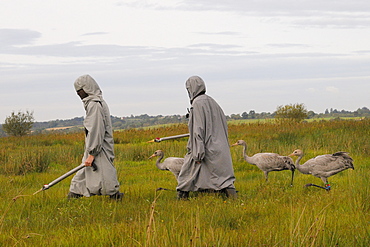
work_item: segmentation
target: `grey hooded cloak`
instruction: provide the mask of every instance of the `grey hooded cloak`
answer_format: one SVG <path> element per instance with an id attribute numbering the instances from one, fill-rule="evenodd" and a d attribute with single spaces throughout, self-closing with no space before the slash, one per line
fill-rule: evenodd
<path id="1" fill-rule="evenodd" d="M 86 116 L 84 120 L 85 134 L 85 149 L 82 161 L 84 163 L 89 154 L 94 156 L 94 162 L 98 169 L 94 172 L 92 167 L 87 167 L 77 172 L 71 181 L 70 190 L 71 192 L 88 197 L 92 195 L 112 195 L 119 191 L 119 183 L 117 179 L 117 175 L 116 170 L 113 164 L 114 158 L 114 145 L 110 115 L 109 109 L 102 96 L 102 92 L 94 79 L 88 75 L 81 76 L 75 81 L 74 86 L 76 91 L 83 89 L 88 95 L 87 97 L 82 99 L 86 113 Z"/>
<path id="2" fill-rule="evenodd" d="M 199 76 L 192 76 L 186 82 L 186 86 L 192 106 L 189 115 L 189 119 L 188 126 L 190 135 L 187 146 L 188 153 L 186 154 L 184 164 L 179 175 L 177 191 L 187 191 L 214 190 L 218 191 L 226 188 L 235 189 L 234 184 L 235 179 L 230 151 L 230 147 L 228 141 L 228 129 L 225 115 L 222 109 L 213 98 L 205 94 L 206 90 L 204 81 Z"/>

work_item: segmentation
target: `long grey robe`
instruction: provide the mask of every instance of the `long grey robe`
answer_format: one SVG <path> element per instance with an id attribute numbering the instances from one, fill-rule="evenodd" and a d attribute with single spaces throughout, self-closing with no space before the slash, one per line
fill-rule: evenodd
<path id="1" fill-rule="evenodd" d="M 226 188 L 235 188 L 234 183 L 235 179 L 229 145 L 228 138 L 228 129 L 225 115 L 223 111 L 213 98 L 205 94 L 206 90 L 204 81 L 199 76 L 192 76 L 186 82 L 186 86 L 192 106 L 189 115 L 189 119 L 188 126 L 190 135 L 187 146 L 188 153 L 186 154 L 184 164 L 179 175 L 177 190 L 186 191 L 196 191 L 209 189 L 218 190 Z M 198 160 L 202 163 L 197 164 Z"/>
<path id="2" fill-rule="evenodd" d="M 96 81 L 90 75 L 85 75 L 80 77 L 75 81 L 74 86 L 76 90 L 82 89 L 89 95 L 81 101 L 83 101 L 86 114 L 84 121 L 85 133 L 86 133 L 85 142 L 85 149 L 82 161 L 84 163 L 86 159 L 89 155 L 93 155 L 97 170 L 94 172 L 92 167 L 86 167 L 77 172 L 71 181 L 70 190 L 71 192 L 88 197 L 92 195 L 114 195 L 119 189 L 119 183 L 117 179 L 117 175 L 116 170 L 113 164 L 114 158 L 114 144 L 112 131 L 112 127 L 109 109 L 102 97 L 102 93 Z"/>

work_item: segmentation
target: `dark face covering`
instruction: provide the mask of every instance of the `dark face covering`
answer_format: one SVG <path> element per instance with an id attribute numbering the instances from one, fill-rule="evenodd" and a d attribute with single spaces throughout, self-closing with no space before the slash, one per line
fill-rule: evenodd
<path id="1" fill-rule="evenodd" d="M 77 91 L 77 93 L 81 99 L 83 99 L 87 97 L 89 95 L 82 89 L 81 89 Z"/>

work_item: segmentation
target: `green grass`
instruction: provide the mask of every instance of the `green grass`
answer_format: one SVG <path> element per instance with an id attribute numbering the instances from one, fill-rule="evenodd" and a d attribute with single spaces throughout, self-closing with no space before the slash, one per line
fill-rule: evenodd
<path id="1" fill-rule="evenodd" d="M 156 150 L 163 149 L 166 156 L 183 156 L 186 152 L 186 138 L 158 143 L 146 143 L 156 137 L 186 133 L 187 129 L 185 125 L 115 132 L 116 165 L 122 190 L 126 197 L 120 202 L 111 201 L 108 197 L 94 197 L 75 200 L 66 200 L 70 177 L 48 190 L 32 195 L 36 191 L 62 174 L 79 164 L 83 150 L 83 133 L 63 135 L 44 135 L 19 138 L 0 138 L 0 246 L 298 246 L 370 246 L 370 192 L 368 179 L 370 175 L 370 148 L 368 140 L 370 129 L 370 121 L 335 121 L 305 123 L 300 125 L 280 126 L 269 123 L 254 123 L 231 125 L 229 131 L 230 143 L 243 138 L 248 144 L 248 154 L 259 152 L 276 152 L 287 155 L 297 148 L 305 150 L 303 161 L 320 154 L 347 150 L 354 159 L 355 170 L 346 170 L 328 179 L 333 187 L 329 192 L 313 187 L 303 187 L 308 183 L 321 184 L 321 179 L 296 172 L 293 188 L 289 186 L 290 171 L 274 172 L 269 173 L 269 182 L 265 183 L 263 174 L 257 167 L 244 163 L 241 146 L 231 148 L 236 178 L 236 187 L 239 192 L 237 200 L 229 200 L 216 195 L 191 193 L 190 201 L 176 201 L 176 180 L 171 172 L 157 170 L 153 160 L 146 159 Z M 29 164 L 26 169 L 19 173 L 21 165 Z M 171 189 L 167 191 L 155 191 L 160 187 Z"/>

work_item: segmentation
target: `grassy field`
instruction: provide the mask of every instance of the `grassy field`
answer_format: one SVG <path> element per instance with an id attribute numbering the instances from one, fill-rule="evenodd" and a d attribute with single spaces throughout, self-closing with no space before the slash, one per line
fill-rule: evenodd
<path id="1" fill-rule="evenodd" d="M 66 200 L 71 177 L 66 179 L 48 190 L 32 195 L 43 186 L 79 164 L 83 150 L 83 133 L 65 134 L 52 134 L 33 136 L 0 138 L 0 246 L 298 246 L 370 246 L 370 141 L 370 120 L 358 121 L 348 121 L 312 122 L 295 125 L 278 125 L 266 122 L 231 124 L 229 128 L 230 144 L 242 139 L 248 142 L 248 155 L 260 152 L 275 152 L 286 155 L 299 148 L 306 152 L 302 162 L 319 154 L 348 151 L 354 160 L 355 170 L 346 170 L 328 179 L 333 188 L 329 192 L 313 187 L 303 187 L 308 183 L 323 184 L 319 178 L 301 174 L 297 170 L 293 188 L 289 186 L 290 171 L 271 172 L 267 184 L 264 180 L 263 174 L 257 167 L 247 164 L 242 157 L 242 146 L 231 147 L 238 193 L 238 199 L 229 200 L 216 195 L 192 193 L 190 201 L 176 201 L 176 180 L 171 172 L 158 170 L 154 165 L 155 161 L 147 158 L 157 149 L 165 150 L 165 156 L 185 156 L 187 138 L 157 143 L 146 143 L 153 138 L 187 133 L 187 125 L 173 125 L 166 127 L 128 130 L 115 132 L 116 166 L 125 198 L 118 203 L 102 196 L 72 200 Z M 171 189 L 155 191 L 159 187 Z"/>

